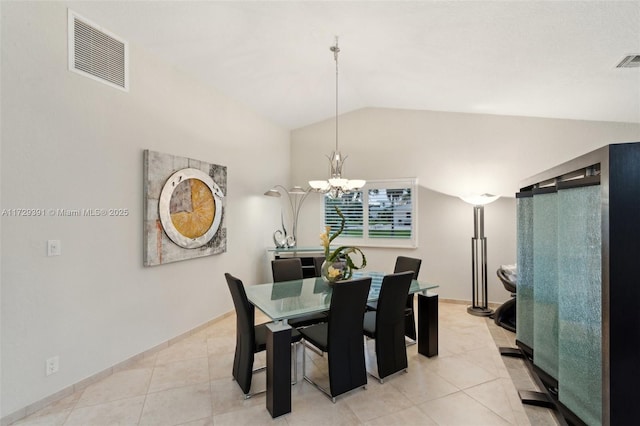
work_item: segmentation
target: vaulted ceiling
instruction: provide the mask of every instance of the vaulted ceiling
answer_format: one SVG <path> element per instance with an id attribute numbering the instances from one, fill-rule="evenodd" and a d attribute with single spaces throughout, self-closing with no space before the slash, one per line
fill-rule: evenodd
<path id="1" fill-rule="evenodd" d="M 339 113 L 366 107 L 381 107 L 640 123 L 640 68 L 615 68 L 626 55 L 640 54 L 640 1 L 386 1 L 374 2 L 294 1 L 282 2 L 152 1 L 148 2 L 124 1 L 119 2 L 77 2 L 69 5 L 77 12 L 140 48 L 147 50 L 283 126 L 292 129 L 332 117 L 335 113 L 335 64 L 329 48 L 338 34 L 341 52 L 339 58 Z"/>

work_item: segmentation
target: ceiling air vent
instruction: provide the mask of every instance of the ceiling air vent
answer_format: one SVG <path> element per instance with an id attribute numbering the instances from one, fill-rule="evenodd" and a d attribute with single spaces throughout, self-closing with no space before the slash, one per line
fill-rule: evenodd
<path id="1" fill-rule="evenodd" d="M 634 55 L 630 55 L 625 57 L 616 67 L 617 68 L 636 68 L 640 67 L 640 54 L 636 54 Z"/>
<path id="2" fill-rule="evenodd" d="M 70 10 L 68 14 L 69 56 L 69 70 L 125 91 L 129 90 L 128 65 L 128 43 Z"/>

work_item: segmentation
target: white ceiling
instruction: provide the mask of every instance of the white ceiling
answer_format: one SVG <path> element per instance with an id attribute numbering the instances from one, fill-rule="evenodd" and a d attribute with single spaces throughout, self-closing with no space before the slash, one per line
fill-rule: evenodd
<path id="1" fill-rule="evenodd" d="M 620 69 L 614 68 L 627 54 L 640 54 L 640 1 L 476 1 L 466 2 L 454 1 L 308 2 L 125 1 L 71 3 L 71 8 L 97 24 L 173 64 L 286 128 L 295 128 L 332 117 L 335 112 L 335 64 L 329 48 L 338 34 L 340 38 L 340 113 L 366 107 L 380 107 L 627 122 L 640 122 L 640 68 Z"/>

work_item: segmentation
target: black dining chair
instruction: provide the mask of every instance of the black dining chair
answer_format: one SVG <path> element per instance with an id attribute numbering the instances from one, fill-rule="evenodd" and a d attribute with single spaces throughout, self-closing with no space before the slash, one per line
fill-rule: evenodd
<path id="1" fill-rule="evenodd" d="M 275 289 L 278 283 L 286 281 L 301 280 L 303 279 L 303 270 L 300 258 L 287 258 L 285 259 L 277 259 L 272 261 L 272 269 L 274 285 Z M 295 328 L 305 327 L 311 325 L 321 323 L 327 321 L 327 313 L 323 312 L 319 312 L 288 319 L 289 325 Z"/>
<path id="2" fill-rule="evenodd" d="M 325 257 L 323 256 L 317 256 L 319 257 L 314 257 L 313 260 L 315 275 L 317 277 L 321 277 L 321 271 L 322 265 L 325 261 Z"/>
<path id="3" fill-rule="evenodd" d="M 367 380 L 364 352 L 363 323 L 365 309 L 372 278 L 368 277 L 346 281 L 339 281 L 333 287 L 329 312 L 328 322 L 307 327 L 299 330 L 303 337 L 303 375 L 304 379 L 318 388 L 335 403 L 337 396 L 359 387 L 366 388 Z M 327 352 L 328 361 L 329 389 L 323 388 L 306 375 L 306 348 L 310 343 L 322 353 Z"/>
<path id="4" fill-rule="evenodd" d="M 278 282 L 300 280 L 304 278 L 303 272 L 302 263 L 300 258 L 295 257 L 293 258 L 284 258 L 272 260 L 271 264 L 272 268 L 272 273 L 274 282 Z"/>
<path id="5" fill-rule="evenodd" d="M 416 342 L 417 339 L 416 335 L 416 331 L 414 311 L 414 294 L 407 295 L 405 314 L 405 336 Z M 397 256 L 393 273 L 412 271 L 414 272 L 413 279 L 417 280 L 421 265 L 421 259 L 402 256 Z M 376 311 L 377 307 L 377 302 L 370 302 L 367 307 L 370 310 Z"/>
<path id="6" fill-rule="evenodd" d="M 375 349 L 377 364 L 377 374 L 369 373 L 383 383 L 386 377 L 407 369 L 408 365 L 405 340 L 405 314 L 407 295 L 414 275 L 413 270 L 384 276 L 382 281 L 376 310 L 365 312 L 363 329 L 365 336 L 375 339 Z"/>
<path id="7" fill-rule="evenodd" d="M 255 308 L 248 300 L 242 281 L 226 272 L 225 277 L 231 294 L 236 312 L 236 345 L 232 373 L 234 378 L 242 390 L 246 399 L 265 391 L 250 393 L 253 373 L 264 370 L 266 366 L 253 371 L 254 357 L 256 353 L 266 350 L 266 323 L 255 325 Z M 294 384 L 297 380 L 296 345 L 301 339 L 300 333 L 294 328 L 292 332 L 292 354 L 294 369 Z"/>

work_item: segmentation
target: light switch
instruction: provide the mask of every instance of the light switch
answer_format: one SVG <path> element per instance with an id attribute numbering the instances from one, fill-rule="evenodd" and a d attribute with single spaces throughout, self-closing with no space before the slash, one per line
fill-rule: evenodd
<path id="1" fill-rule="evenodd" d="M 47 243 L 47 250 L 48 256 L 60 256 L 61 254 L 61 241 L 59 240 L 48 240 Z"/>

